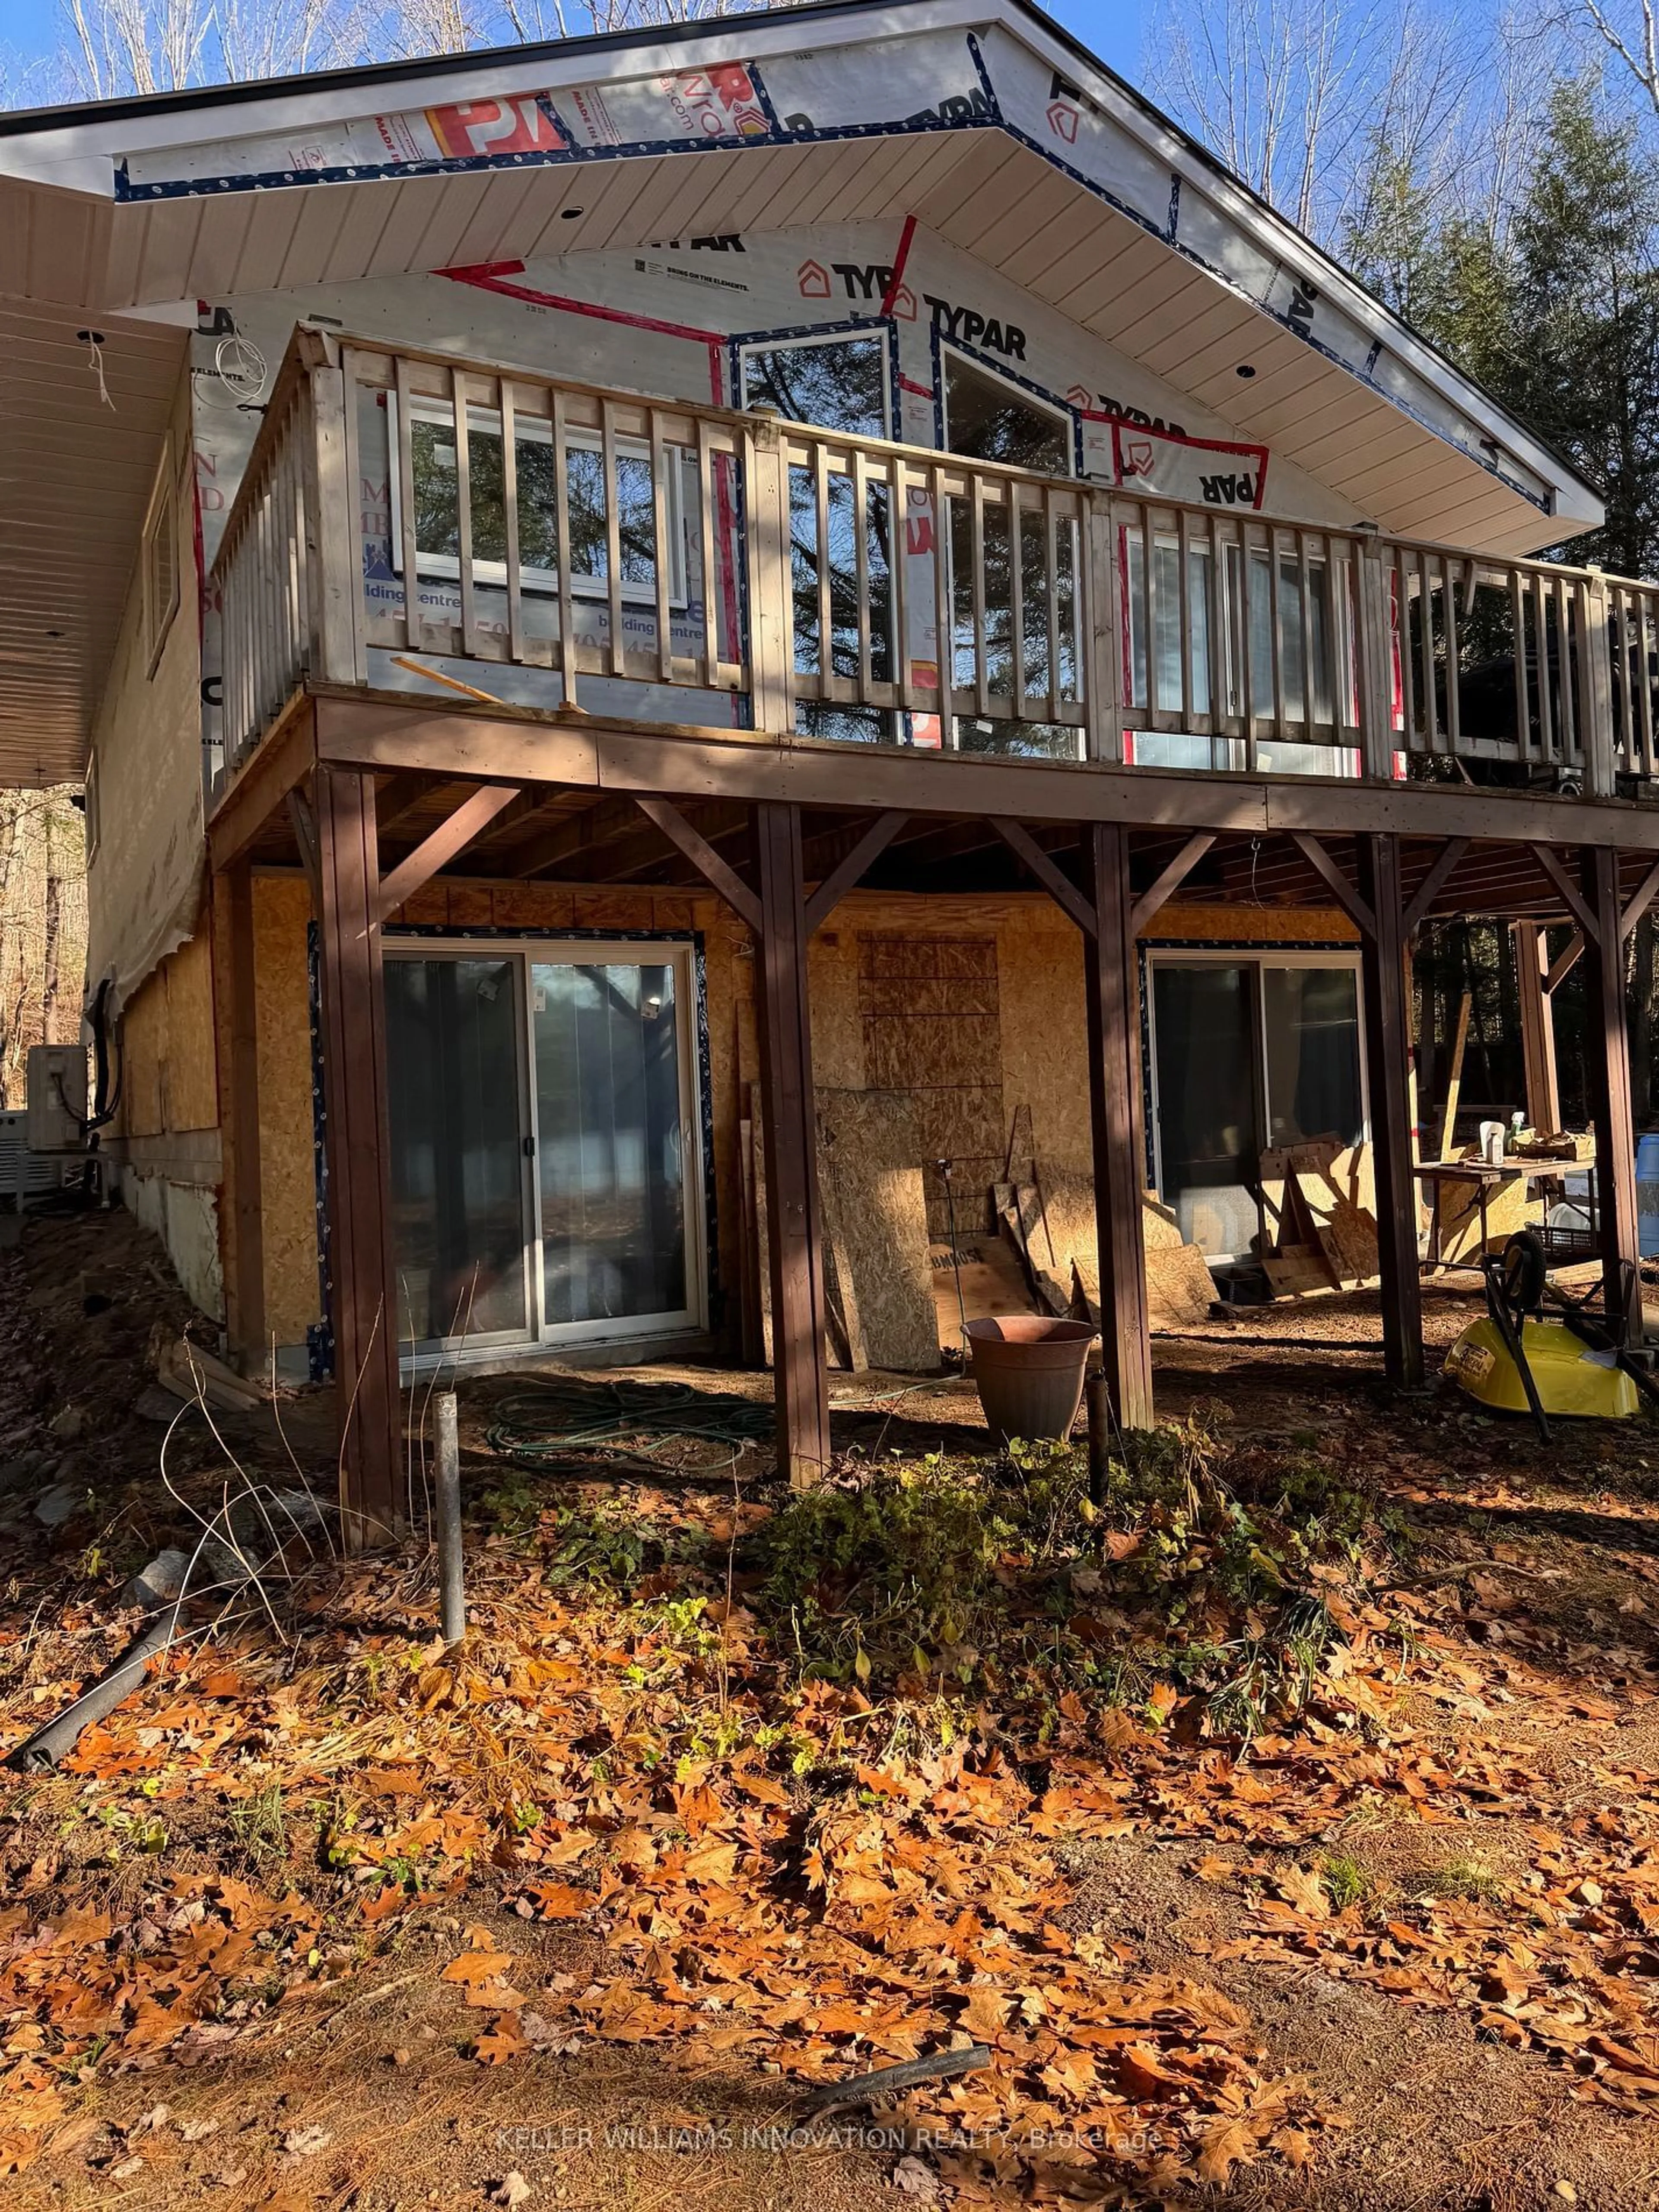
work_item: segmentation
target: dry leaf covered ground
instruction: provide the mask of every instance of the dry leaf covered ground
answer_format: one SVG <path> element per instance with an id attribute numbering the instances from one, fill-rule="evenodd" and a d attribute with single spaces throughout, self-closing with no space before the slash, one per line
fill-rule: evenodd
<path id="1" fill-rule="evenodd" d="M 253 1589 L 224 1569 L 159 1671 L 50 1775 L 8 1776 L 0 1820 L 0 2186 L 12 2206 L 749 2208 L 1075 2201 L 1403 2212 L 1649 2208 L 1659 2202 L 1658 1440 L 1650 1425 L 1572 1431 L 1553 1453 L 1445 1398 L 1389 1401 L 1359 1301 L 1332 1302 L 1159 1347 L 1168 1430 L 1116 1463 L 1103 1510 L 1087 1512 L 1073 1455 L 991 1455 L 963 1384 L 837 1383 L 843 1481 L 805 1504 L 778 1494 L 744 1425 L 606 1468 L 544 1442 L 608 1383 L 475 1383 L 464 1395 L 471 1632 L 446 1655 L 424 1551 L 343 1564 L 295 1502 L 331 1482 L 322 1407 L 298 1395 L 270 1415 L 166 1418 L 146 1358 L 187 1316 L 149 1239 L 122 1216 L 37 1223 L 0 1266 L 0 1716 L 15 1746 L 109 1662 L 134 1627 L 118 1592 L 162 1547 L 246 1527 L 252 1498 L 287 1540 Z M 878 2108 L 806 2120 L 813 2085 L 975 2043 L 989 2062 Z M 1466 1305 L 1438 1292 L 1431 1329 L 1443 1342 Z M 763 1378 L 682 1376 L 754 1399 Z"/>

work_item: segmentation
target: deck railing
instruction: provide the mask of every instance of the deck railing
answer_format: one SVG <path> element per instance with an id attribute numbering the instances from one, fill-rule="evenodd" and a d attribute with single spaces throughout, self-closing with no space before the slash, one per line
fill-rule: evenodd
<path id="1" fill-rule="evenodd" d="M 222 679 L 217 757 L 228 768 L 260 738 L 306 677 L 351 685 L 464 681 L 504 698 L 706 726 L 1146 765 L 1393 778 L 1443 757 L 1487 776 L 1605 796 L 1658 775 L 1659 586 L 1170 501 L 742 412 L 601 390 L 546 375 L 301 329 L 287 355 L 209 578 L 209 617 Z"/>
<path id="2" fill-rule="evenodd" d="M 318 546 L 312 393 L 304 380 L 287 377 L 278 386 L 228 521 L 208 586 L 206 625 L 210 659 L 216 647 L 221 724 L 234 757 L 256 739 L 283 709 L 315 661 L 320 611 L 315 601 L 322 574 Z"/>

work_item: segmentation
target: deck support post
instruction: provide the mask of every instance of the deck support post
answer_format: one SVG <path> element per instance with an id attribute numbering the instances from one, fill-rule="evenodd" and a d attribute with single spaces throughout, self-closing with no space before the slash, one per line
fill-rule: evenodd
<path id="1" fill-rule="evenodd" d="M 1595 927 L 1585 932 L 1586 999 L 1586 1073 L 1595 1152 L 1595 1184 L 1604 1292 L 1608 1325 L 1632 1346 L 1643 1341 L 1634 1137 L 1626 999 L 1623 915 L 1620 890 L 1618 852 L 1608 846 L 1583 848 L 1579 875 L 1583 898 Z"/>
<path id="2" fill-rule="evenodd" d="M 763 802 L 755 808 L 755 842 L 760 914 L 756 959 L 756 990 L 765 1163 L 779 1468 L 794 1489 L 813 1488 L 825 1478 L 830 1461 L 828 1381 L 825 1361 L 825 1299 L 817 1169 L 817 1137 L 807 988 L 807 927 L 800 809 L 781 802 Z"/>
<path id="3" fill-rule="evenodd" d="M 228 1140 L 225 1166 L 228 1217 L 228 1328 L 231 1345 L 246 1373 L 261 1373 L 265 1358 L 257 981 L 251 866 L 245 857 L 213 878 L 212 923 L 220 938 L 220 976 L 228 1000 L 228 1048 L 221 1120 Z"/>
<path id="4" fill-rule="evenodd" d="M 1127 833 L 1119 824 L 1097 823 L 1084 833 L 1085 857 L 1097 928 L 1084 934 L 1091 1105 L 1103 1369 L 1110 1413 L 1121 1430 L 1147 1430 L 1154 1422 L 1142 1212 L 1146 1171 L 1138 1005 L 1138 981 Z"/>
<path id="5" fill-rule="evenodd" d="M 403 1522 L 403 1445 L 395 1272 L 391 1238 L 386 1039 L 374 776 L 319 769 L 314 801 L 319 857 L 326 1196 L 329 1237 L 330 1314 L 341 1426 L 340 1498 L 343 1541 L 349 1549 L 361 1549 L 393 1536 Z"/>
<path id="6" fill-rule="evenodd" d="M 1393 833 L 1364 833 L 1357 838 L 1359 896 L 1370 911 L 1373 926 L 1362 934 L 1362 978 L 1374 1165 L 1385 1372 L 1396 1387 L 1419 1388 L 1425 1376 L 1416 1186 L 1411 1115 L 1412 1073 L 1399 838 Z"/>

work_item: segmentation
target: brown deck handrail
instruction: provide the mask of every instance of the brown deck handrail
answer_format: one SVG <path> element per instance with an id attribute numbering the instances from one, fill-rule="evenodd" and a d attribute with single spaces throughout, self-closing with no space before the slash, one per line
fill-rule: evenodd
<path id="1" fill-rule="evenodd" d="M 234 765 L 307 678 L 367 684 L 387 662 L 450 659 L 550 672 L 567 702 L 591 683 L 677 688 L 675 720 L 726 727 L 741 718 L 773 737 L 828 735 L 1270 774 L 1312 769 L 1390 780 L 1402 756 L 1504 763 L 1557 788 L 1611 796 L 1624 779 L 1658 777 L 1659 586 L 1587 569 L 1389 538 L 1378 532 L 1199 506 L 726 408 L 599 387 L 523 368 L 301 327 L 286 356 L 208 580 L 221 648 L 223 760 Z"/>

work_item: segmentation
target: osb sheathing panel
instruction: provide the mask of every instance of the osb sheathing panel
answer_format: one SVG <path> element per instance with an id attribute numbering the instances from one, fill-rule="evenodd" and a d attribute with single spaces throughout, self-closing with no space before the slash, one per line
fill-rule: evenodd
<path id="1" fill-rule="evenodd" d="M 133 1137 L 218 1127 L 211 951 L 205 921 L 196 933 L 160 964 L 131 996 L 121 1018 L 123 1103 L 121 1130 Z"/>
<path id="2" fill-rule="evenodd" d="M 1340 909 L 1258 905 L 1252 902 L 1224 906 L 1198 904 L 1183 905 L 1171 902 L 1160 909 L 1146 934 L 1146 941 L 1236 944 L 1359 944 L 1359 933 L 1352 921 Z"/>
<path id="3" fill-rule="evenodd" d="M 839 1232 L 838 1244 L 849 1266 L 866 1357 L 873 1368 L 929 1372 L 937 1366 L 939 1348 L 926 1206 L 916 1156 L 922 1142 L 910 1093 L 877 1091 L 849 1091 L 817 1089 L 820 1174 L 830 1183 Z"/>
<path id="4" fill-rule="evenodd" d="M 838 927 L 820 931 L 809 948 L 808 980 L 815 1083 L 821 1087 L 854 1091 L 869 1087 L 871 1080 L 866 1066 L 864 1026 L 860 1010 L 859 941 L 856 932 Z"/>
<path id="5" fill-rule="evenodd" d="M 216 1127 L 219 1121 L 215 1045 L 215 997 L 210 936 L 204 920 L 198 932 L 163 963 L 161 972 L 167 999 L 167 1054 L 163 1126 L 172 1130 Z"/>
<path id="6" fill-rule="evenodd" d="M 122 1103 L 120 1125 L 124 1133 L 136 1136 L 156 1134 L 161 1129 L 161 1071 L 166 1042 L 166 996 L 164 978 L 158 974 L 151 975 L 130 999 L 120 1018 Z"/>
<path id="7" fill-rule="evenodd" d="M 1078 931 L 1047 898 L 1032 896 L 913 897 L 854 891 L 813 939 L 808 957 L 816 1085 L 841 1091 L 874 1089 L 860 995 L 890 979 L 860 975 L 862 936 L 939 940 L 994 938 L 1000 1030 L 975 997 L 986 985 L 971 959 L 961 977 L 908 978 L 910 988 L 961 990 L 961 1012 L 983 1024 L 984 1080 L 963 1085 L 947 1149 L 968 1154 L 994 1137 L 1000 1154 L 1015 1105 L 1031 1105 L 1040 1160 L 1088 1174 L 1091 1154 L 1082 946 Z M 753 1000 L 753 951 L 746 930 L 719 898 L 689 892 L 463 882 L 428 885 L 395 919 L 430 928 L 701 933 L 704 940 L 718 1277 L 723 1291 L 712 1318 L 735 1322 L 741 1224 L 736 1005 Z M 299 878 L 257 878 L 255 910 L 259 971 L 267 1324 L 282 1342 L 297 1342 L 317 1314 L 309 1025 L 304 949 L 308 898 Z M 1151 933 L 1158 939 L 1298 943 L 1352 941 L 1352 927 L 1334 910 L 1170 905 L 1163 908 Z M 142 1031 L 149 1011 L 141 993 L 128 1018 Z M 135 1096 L 142 1101 L 146 1078 L 141 1063 Z"/>
<path id="8" fill-rule="evenodd" d="M 1034 908 L 1009 922 L 1000 932 L 1000 959 L 1002 970 L 1001 1074 L 1004 1102 L 1010 1120 L 1021 1104 L 1030 1107 L 1036 1149 L 1041 1166 L 1092 1176 L 1083 943 L 1079 932 L 1055 911 Z"/>

